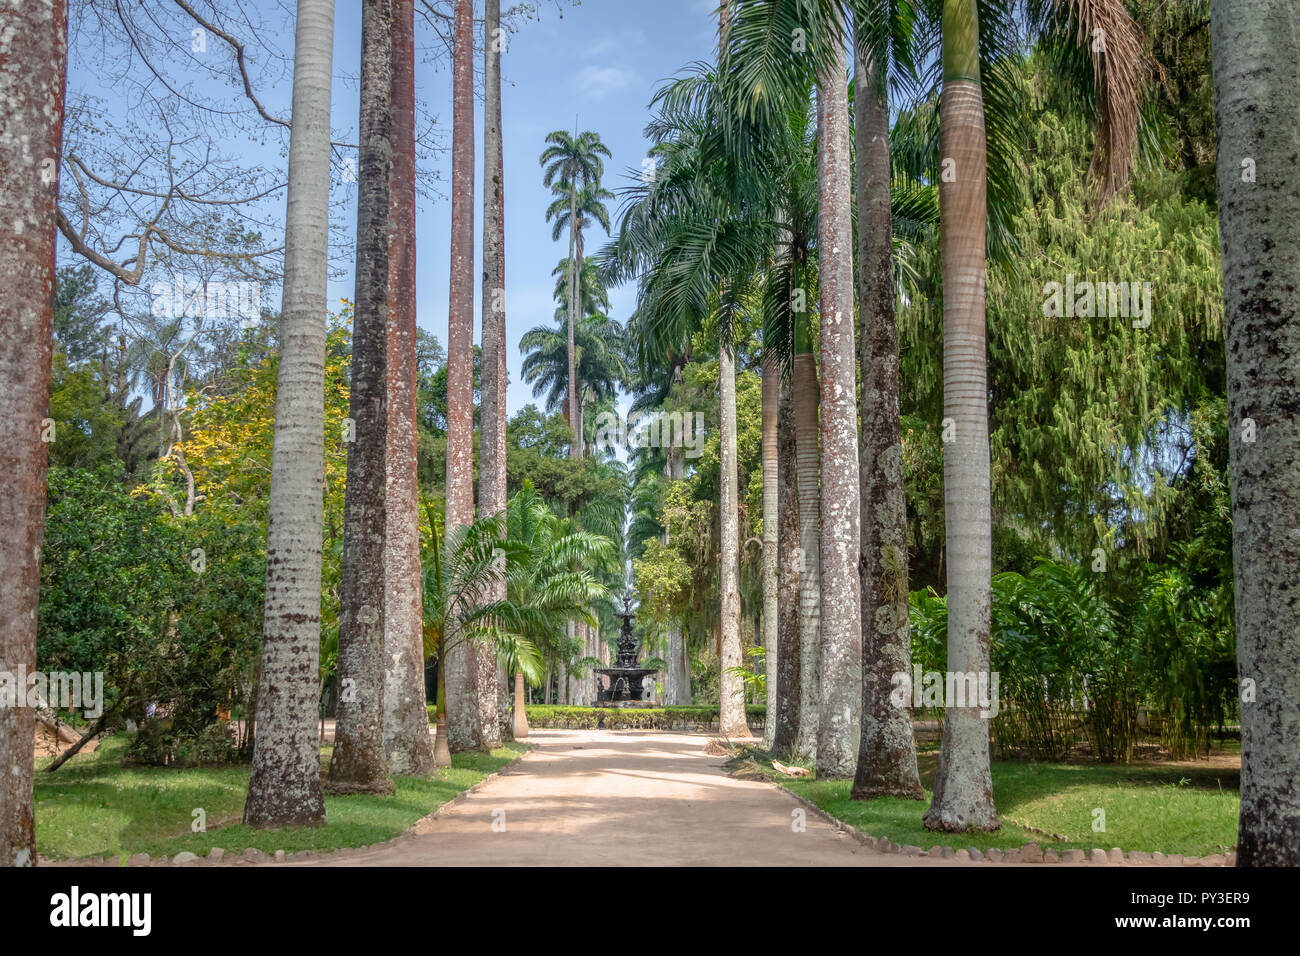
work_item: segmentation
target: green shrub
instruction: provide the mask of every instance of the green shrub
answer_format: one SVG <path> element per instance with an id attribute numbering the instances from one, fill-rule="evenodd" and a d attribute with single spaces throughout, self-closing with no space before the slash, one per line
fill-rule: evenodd
<path id="1" fill-rule="evenodd" d="M 631 729 L 679 729 L 684 725 L 717 724 L 720 710 L 717 706 L 671 706 L 652 708 L 577 707 L 559 705 L 529 705 L 525 710 L 530 726 L 572 729 L 612 729 L 616 726 Z M 765 715 L 765 707 L 758 705 L 746 706 L 747 718 L 753 728 L 761 728 Z"/>

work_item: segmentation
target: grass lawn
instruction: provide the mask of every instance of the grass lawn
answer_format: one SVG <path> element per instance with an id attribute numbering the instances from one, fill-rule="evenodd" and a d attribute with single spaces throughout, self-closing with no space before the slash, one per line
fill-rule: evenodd
<path id="1" fill-rule="evenodd" d="M 327 826 L 315 829 L 277 831 L 251 830 L 240 823 L 249 775 L 248 766 L 191 769 L 123 768 L 120 760 L 129 742 L 123 735 L 106 738 L 96 753 L 76 756 L 52 775 L 36 773 L 36 836 L 38 852 L 51 859 L 142 853 L 171 856 L 185 850 L 201 855 L 217 845 L 231 853 L 252 847 L 270 853 L 357 847 L 383 842 L 401 834 L 415 822 L 528 750 L 525 744 L 513 743 L 487 754 L 456 754 L 452 767 L 441 770 L 435 779 L 395 777 L 397 793 L 391 797 L 355 796 L 325 797 Z M 190 832 L 197 807 L 205 811 L 207 832 Z M 322 748 L 322 769 L 326 769 L 330 748 Z"/>
<path id="2" fill-rule="evenodd" d="M 933 846 L 1015 848 L 1030 842 L 1061 848 L 1138 850 L 1200 856 L 1226 852 L 1236 846 L 1239 803 L 1239 769 L 1193 762 L 1138 764 L 994 762 L 992 766 L 995 804 L 1003 825 L 998 833 L 942 834 L 924 829 L 920 819 L 928 806 L 937 763 L 937 749 L 929 748 L 918 754 L 926 802 L 887 798 L 870 801 L 849 800 L 850 781 L 822 781 L 782 776 L 772 769 L 770 758 L 758 760 L 766 775 L 843 821 L 868 834 L 927 849 Z M 1094 810 L 1100 808 L 1105 813 L 1105 832 L 1093 832 Z"/>

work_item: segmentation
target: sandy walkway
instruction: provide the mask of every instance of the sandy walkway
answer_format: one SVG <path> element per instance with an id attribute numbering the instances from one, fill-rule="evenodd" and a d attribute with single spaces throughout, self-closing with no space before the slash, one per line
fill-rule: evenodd
<path id="1" fill-rule="evenodd" d="M 765 782 L 735 779 L 721 770 L 724 758 L 705 755 L 706 735 L 593 731 L 537 730 L 528 739 L 537 748 L 504 772 L 395 842 L 371 849 L 337 852 L 317 859 L 290 860 L 288 865 L 612 865 L 847 865 L 906 866 L 951 865 L 954 861 L 875 853 L 808 812 L 803 833 L 792 829 L 793 811 L 802 806 L 786 793 Z"/>

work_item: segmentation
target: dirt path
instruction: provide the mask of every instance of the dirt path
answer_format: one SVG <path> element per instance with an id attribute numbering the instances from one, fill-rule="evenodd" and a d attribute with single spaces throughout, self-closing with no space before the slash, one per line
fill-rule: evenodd
<path id="1" fill-rule="evenodd" d="M 805 813 L 805 831 L 795 832 L 793 811 L 803 808 L 793 797 L 769 783 L 732 778 L 721 769 L 724 759 L 704 753 L 705 735 L 593 731 L 537 730 L 527 739 L 537 748 L 506 770 L 397 840 L 375 848 L 334 853 L 312 860 L 290 860 L 288 865 L 641 865 L 845 865 L 906 866 L 951 865 L 954 861 L 875 853 L 811 813 Z"/>

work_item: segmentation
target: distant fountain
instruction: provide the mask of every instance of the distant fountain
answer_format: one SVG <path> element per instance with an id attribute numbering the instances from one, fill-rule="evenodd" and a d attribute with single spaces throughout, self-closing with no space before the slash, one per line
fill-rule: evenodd
<path id="1" fill-rule="evenodd" d="M 639 642 L 633 634 L 632 623 L 631 596 L 630 592 L 624 595 L 624 610 L 620 616 L 623 622 L 617 642 L 616 658 L 612 667 L 594 669 L 596 674 L 608 677 L 609 687 L 603 687 L 600 677 L 596 677 L 597 703 L 613 703 L 653 699 L 653 691 L 646 697 L 642 687 L 644 678 L 656 672 L 639 666 Z"/>

